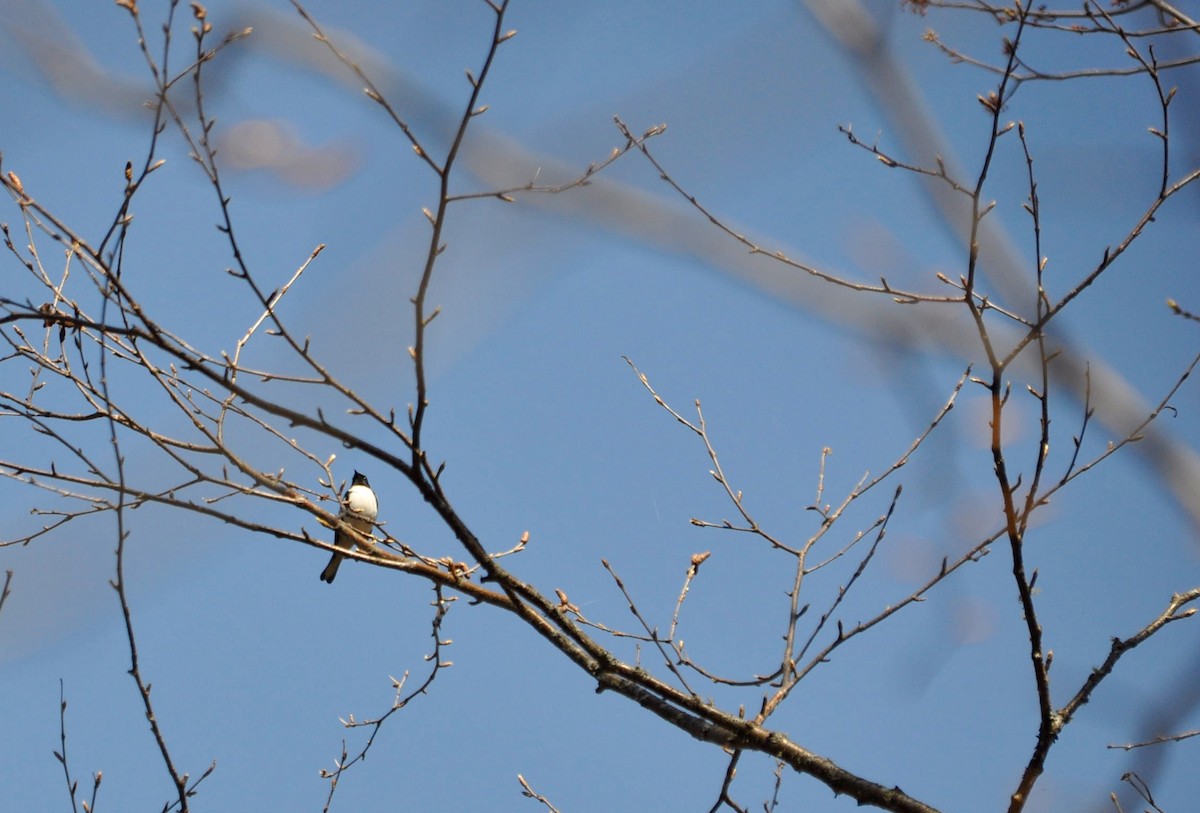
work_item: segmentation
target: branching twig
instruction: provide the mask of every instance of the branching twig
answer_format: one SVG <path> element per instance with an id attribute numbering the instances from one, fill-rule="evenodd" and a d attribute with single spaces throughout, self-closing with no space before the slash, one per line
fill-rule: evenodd
<path id="1" fill-rule="evenodd" d="M 665 640 L 658 635 L 657 627 L 652 628 L 638 609 L 635 602 L 622 581 L 607 560 L 602 559 L 601 563 L 625 598 L 629 609 L 643 628 L 649 640 L 658 650 L 663 659 L 666 666 L 679 682 L 683 689 L 693 696 L 698 697 L 697 693 L 689 686 L 686 679 L 676 666 L 674 656 L 667 647 L 671 645 L 673 640 L 669 637 Z"/>
<path id="2" fill-rule="evenodd" d="M 542 804 L 546 809 L 547 813 L 561 813 L 547 798 L 536 792 L 533 789 L 522 775 L 518 774 L 517 778 L 522 790 L 522 795 L 527 798 L 530 798 Z"/>
<path id="3" fill-rule="evenodd" d="M 78 813 L 80 803 L 85 813 L 94 813 L 96 806 L 96 800 L 102 779 L 102 771 L 97 771 L 93 776 L 93 786 L 90 803 L 85 800 L 77 803 L 78 780 L 72 780 L 67 755 L 67 740 L 65 716 L 67 705 L 65 698 L 64 682 L 60 678 L 60 750 L 54 751 L 54 756 L 62 766 L 72 807 L 73 813 Z"/>
<path id="4" fill-rule="evenodd" d="M 1137 773 L 1130 772 L 1122 775 L 1122 780 L 1131 786 L 1138 795 L 1156 813 L 1166 813 L 1163 809 L 1155 803 L 1154 798 L 1148 785 Z M 1112 798 L 1120 811 L 1120 805 L 1116 803 L 1115 793 Z"/>
<path id="5" fill-rule="evenodd" d="M 1135 634 L 1126 639 L 1112 638 L 1108 656 L 1100 666 L 1095 668 L 1072 698 L 1055 712 L 1058 731 L 1069 723 L 1079 709 L 1088 702 L 1096 689 L 1110 675 L 1120 659 L 1127 653 L 1173 622 L 1189 618 L 1196 614 L 1198 608 L 1186 606 L 1200 599 L 1200 586 L 1181 593 L 1174 594 L 1161 614 Z"/>
<path id="6" fill-rule="evenodd" d="M 731 786 L 737 774 L 737 767 L 742 755 L 741 750 L 734 750 L 730 756 L 723 777 L 717 800 L 710 809 L 708 813 L 716 813 L 725 806 L 737 813 L 748 813 L 745 809 L 736 803 L 730 793 Z"/>
<path id="7" fill-rule="evenodd" d="M 866 293 L 885 294 L 900 304 L 912 304 L 920 302 L 945 303 L 956 301 L 957 297 L 933 295 L 893 288 L 884 278 L 878 285 L 857 282 L 825 272 L 790 258 L 780 250 L 771 250 L 761 246 L 748 236 L 734 230 L 676 181 L 653 155 L 645 143 L 648 136 L 655 134 L 654 127 L 641 137 L 636 136 L 618 116 L 615 121 L 618 128 L 628 141 L 636 146 L 658 173 L 660 178 L 679 194 L 695 209 L 721 231 L 747 248 L 751 254 L 762 254 L 798 271 L 831 284 L 858 292 Z"/>
<path id="8" fill-rule="evenodd" d="M 14 571 L 10 569 L 7 569 L 3 586 L 0 590 L 0 611 L 2 611 L 5 604 L 11 593 L 10 589 L 13 579 Z"/>
<path id="9" fill-rule="evenodd" d="M 341 758 L 336 762 L 333 770 L 321 769 L 320 776 L 331 781 L 323 810 L 328 813 L 343 774 L 355 764 L 364 761 L 384 725 L 391 717 L 418 697 L 426 694 L 443 669 L 451 667 L 454 662 L 443 659 L 443 649 L 451 645 L 451 641 L 442 637 L 441 628 L 454 598 L 445 596 L 441 585 L 435 584 L 433 588 L 435 598 L 431 604 L 435 609 L 431 624 L 432 650 L 424 659 L 432 665 L 424 679 L 415 689 L 405 692 L 409 674 L 406 670 L 401 679 L 391 678 L 395 696 L 391 706 L 381 717 L 359 721 L 351 714 L 341 722 L 348 729 L 364 727 L 371 729 L 367 739 L 354 757 L 350 759 L 343 740 Z"/>

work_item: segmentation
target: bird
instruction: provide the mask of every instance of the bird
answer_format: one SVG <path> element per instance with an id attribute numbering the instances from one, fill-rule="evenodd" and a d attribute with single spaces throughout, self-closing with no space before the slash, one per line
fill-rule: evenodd
<path id="1" fill-rule="evenodd" d="M 343 500 L 340 519 L 348 525 L 366 535 L 370 535 L 378 513 L 378 500 L 366 476 L 355 470 L 349 489 Z M 321 581 L 332 584 L 344 555 L 335 552 L 320 576 Z M 340 528 L 335 531 L 334 544 L 340 548 L 351 549 L 356 543 L 350 533 Z"/>

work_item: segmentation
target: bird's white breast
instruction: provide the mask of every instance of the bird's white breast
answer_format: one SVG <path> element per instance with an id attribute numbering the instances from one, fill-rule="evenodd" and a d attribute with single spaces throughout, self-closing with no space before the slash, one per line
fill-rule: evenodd
<path id="1" fill-rule="evenodd" d="M 346 499 L 346 508 L 348 512 L 363 518 L 374 521 L 378 513 L 378 504 L 376 496 L 369 487 L 361 485 L 354 485 L 349 489 Z"/>

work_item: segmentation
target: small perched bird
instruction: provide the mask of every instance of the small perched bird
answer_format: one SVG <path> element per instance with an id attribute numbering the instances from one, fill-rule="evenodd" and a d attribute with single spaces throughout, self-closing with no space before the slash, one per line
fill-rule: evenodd
<path id="1" fill-rule="evenodd" d="M 347 524 L 366 535 L 370 535 L 378 513 L 378 501 L 365 475 L 355 471 L 349 488 L 344 498 L 340 518 Z M 332 584 L 344 556 L 335 552 L 320 576 L 322 581 Z M 355 543 L 350 534 L 341 528 L 335 532 L 334 544 L 340 548 L 351 549 Z"/>

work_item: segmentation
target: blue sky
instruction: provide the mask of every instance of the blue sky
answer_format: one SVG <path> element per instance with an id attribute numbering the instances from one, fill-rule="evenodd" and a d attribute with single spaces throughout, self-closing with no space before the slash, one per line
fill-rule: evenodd
<path id="1" fill-rule="evenodd" d="M 691 554 L 712 550 L 684 610 L 682 635 L 693 657 L 740 677 L 772 668 L 792 566 L 747 536 L 691 527 L 689 518 L 734 519 L 700 443 L 653 403 L 622 357 L 629 356 L 681 413 L 699 398 L 724 467 L 764 528 L 799 543 L 818 527 L 812 504 L 824 446 L 826 503 L 893 463 L 944 403 L 978 346 L 884 335 L 897 306 L 836 297 L 802 280 L 782 294 L 747 281 L 755 270 L 795 280 L 723 238 L 631 153 L 588 190 L 456 207 L 430 301 L 444 307 L 430 334 L 433 377 L 427 441 L 455 505 L 490 550 L 508 549 L 527 529 L 533 542 L 509 566 L 545 592 L 561 587 L 589 618 L 627 629 L 634 622 L 600 559 L 620 574 L 644 613 L 665 628 Z M 507 22 L 520 33 L 501 50 L 463 166 L 518 179 L 601 160 L 621 141 L 614 114 L 638 131 L 666 122 L 650 148 L 684 187 L 729 222 L 824 271 L 936 290 L 935 273 L 962 274 L 965 254 L 914 178 L 847 144 L 838 124 L 903 156 L 896 123 L 868 90 L 863 73 L 800 4 L 607 3 L 580 7 L 515 2 Z M 195 809 L 321 809 L 327 786 L 317 773 L 362 739 L 337 719 L 376 717 L 391 704 L 390 676 L 422 676 L 430 643 L 430 588 L 398 573 L 347 563 L 333 587 L 317 581 L 325 553 L 160 510 L 135 511 L 126 568 L 146 677 L 177 763 L 195 777 L 216 760 Z M 281 285 L 319 242 L 328 246 L 285 300 L 283 314 L 362 393 L 401 412 L 412 399 L 409 304 L 437 186 L 396 130 L 341 74 L 310 69 L 276 37 L 299 24 L 288 5 L 210 4 L 215 29 L 253 23 L 257 32 L 215 61 L 208 99 L 220 138 L 263 120 L 293 139 L 301 160 L 282 171 L 229 168 L 232 209 L 249 263 L 267 286 Z M 519 793 L 518 773 L 564 811 L 706 809 L 715 801 L 726 759 L 614 695 L 595 695 L 593 682 L 507 616 L 458 600 L 443 626 L 453 667 L 386 727 L 366 762 L 343 777 L 335 810 L 535 810 Z M 999 548 L 816 670 L 773 720 L 795 742 L 947 811 L 999 806 L 1014 787 L 1037 731 L 1023 625 L 1004 547 Z M 102 516 L 0 554 L 0 569 L 15 570 L 12 596 L 0 615 L 0 711 L 14 735 L 0 741 L 0 786 L 13 810 L 65 809 L 67 798 L 58 761 L 59 679 L 66 685 L 69 764 L 83 786 L 102 769 L 101 806 L 157 810 L 171 795 L 135 695 L 112 577 L 113 522 Z M 151 93 L 127 15 L 115 5 L 0 3 L 3 168 L 87 236 L 105 227 L 121 194 L 123 165 L 145 154 L 149 119 L 127 100 Z M 1059 705 L 1106 655 L 1110 638 L 1134 633 L 1197 580 L 1196 499 L 1172 496 L 1159 470 L 1130 449 L 1055 497 L 1028 539 Z M 1025 122 L 1039 177 L 1048 285 L 1060 295 L 1126 233 L 1154 195 L 1158 120 L 1148 79 L 1025 85 L 1006 114 Z M 1114 370 L 1149 402 L 1158 402 L 1197 351 L 1196 326 L 1169 314 L 1167 296 L 1197 312 L 1195 191 L 1172 200 L 1135 249 L 1082 297 L 1063 320 L 1081 357 Z M 1182 694 L 1198 657 L 1196 630 L 1185 621 L 1133 652 L 1061 737 L 1029 810 L 1103 810 L 1125 771 L 1143 770 L 1164 810 L 1184 810 L 1196 793 L 1193 740 L 1161 749 L 1157 768 L 1106 744 L 1143 739 L 1146 715 Z M 895 480 L 906 487 L 877 560 L 840 611 L 848 626 L 894 603 L 993 529 L 998 512 L 980 390 L 967 386 L 946 423 Z M 211 192 L 174 134 L 161 147 L 167 162 L 138 197 L 126 277 L 167 322 L 210 350 L 231 349 L 256 313 L 228 267 Z M 482 3 L 411 3 L 381 12 L 373 3 L 314 3 L 308 8 L 332 36 L 371 50 L 363 64 L 435 147 L 444 113 L 466 104 L 465 68 L 480 64 L 491 19 Z M 983 18 L 940 12 L 921 18 L 879 1 L 867 5 L 969 179 L 975 178 L 989 122 L 976 100 L 995 80 L 941 55 L 920 37 L 927 27 L 985 59 L 999 60 L 999 28 Z M 322 440 L 339 476 L 369 472 L 388 531 L 430 555 L 461 555 L 447 531 L 396 474 Z M 1010 134 L 988 184 L 996 224 L 1030 266 L 1024 159 Z M 28 57 L 71 42 L 98 65 L 99 86 L 73 96 Z M 1123 64 L 1119 42 L 1073 38 L 1031 42 L 1044 64 Z M 1173 170 L 1180 176 L 1195 165 L 1193 74 L 1178 73 Z M 1036 411 L 1017 377 L 1010 414 L 1014 464 L 1027 472 L 1036 444 Z M 1185 383 L 1162 422 L 1169 445 L 1196 450 L 1200 397 Z M 1051 470 L 1065 467 L 1083 407 L 1055 390 Z M 785 776 L 782 809 L 851 809 L 810 778 Z M 39 526 L 32 489 L 0 481 L 10 536 Z M 856 504 L 827 544 L 843 544 L 885 511 L 894 483 Z M 734 795 L 755 809 L 772 793 L 771 764 L 747 756 Z M 4 459 L 45 459 L 45 449 L 9 418 Z M 815 617 L 853 570 L 851 565 L 808 582 Z M 320 531 L 310 518 L 276 505 L 261 515 L 271 523 Z M 262 367 L 293 363 L 264 336 L 248 351 Z M 146 484 L 173 475 L 150 454 L 130 464 Z M 1098 455 L 1115 431 L 1094 422 L 1083 455 Z M 760 694 L 710 688 L 720 703 L 756 705 Z M 28 373 L 7 363 L 0 388 L 20 392 Z M 494 180 L 463 172 L 459 189 L 487 188 Z M 275 447 L 246 440 L 266 469 Z M 310 184 L 312 166 L 328 167 L 332 180 Z M 1194 709 L 1171 730 L 1200 727 Z M 163 10 L 141 4 L 152 29 Z M 10 257 L 4 279 L 22 279 Z"/>

